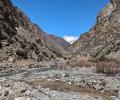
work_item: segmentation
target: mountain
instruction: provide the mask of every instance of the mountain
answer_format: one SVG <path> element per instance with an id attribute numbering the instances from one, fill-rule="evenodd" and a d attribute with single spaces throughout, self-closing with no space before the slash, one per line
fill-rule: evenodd
<path id="1" fill-rule="evenodd" d="M 48 38 L 54 40 L 55 42 L 63 47 L 64 47 L 65 50 L 68 50 L 68 46 L 69 47 L 72 45 L 65 40 L 64 39 L 57 36 L 55 36 L 50 34 L 49 33 Z"/>
<path id="2" fill-rule="evenodd" d="M 90 30 L 89 32 L 85 33 L 84 34 L 80 36 L 79 40 L 76 41 L 73 45 L 74 51 L 73 49 L 74 54 L 82 54 L 83 52 L 89 55 L 94 58 L 101 59 L 115 59 L 120 60 L 120 0 L 110 0 L 110 2 L 100 13 L 97 17 L 97 20 L 95 24 Z"/>
<path id="3" fill-rule="evenodd" d="M 76 36 L 70 36 L 66 35 L 62 38 L 65 40 L 71 44 L 73 44 L 77 39 L 78 41 L 78 37 Z"/>
<path id="4" fill-rule="evenodd" d="M 57 40 L 54 41 L 54 39 L 48 39 L 49 35 L 44 32 L 39 26 L 31 22 L 29 18 L 18 8 L 14 6 L 13 5 L 10 0 L 0 0 L 0 62 L 7 61 L 13 61 L 25 59 L 31 59 L 36 61 L 49 60 L 58 57 L 62 57 L 66 52 L 64 48 L 61 44 L 56 43 Z"/>

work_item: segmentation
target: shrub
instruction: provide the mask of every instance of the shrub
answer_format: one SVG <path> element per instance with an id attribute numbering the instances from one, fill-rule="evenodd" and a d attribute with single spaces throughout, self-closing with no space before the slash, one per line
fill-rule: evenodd
<path id="1" fill-rule="evenodd" d="M 111 74 L 115 74 L 120 72 L 120 66 L 119 68 L 120 64 L 119 62 L 111 61 L 103 61 L 101 62 L 97 62 L 96 65 L 96 72 L 100 73 Z"/>
<path id="2" fill-rule="evenodd" d="M 27 46 L 26 45 L 25 43 L 22 43 L 20 44 L 23 49 Z"/>
<path id="3" fill-rule="evenodd" d="M 40 62 L 38 61 L 43 61 L 44 57 L 41 53 L 40 55 L 39 53 L 37 61 Z"/>
<path id="4" fill-rule="evenodd" d="M 94 63 L 89 61 L 87 58 L 75 58 L 77 59 L 73 59 L 69 61 L 69 65 L 72 67 L 89 67 L 93 66 Z"/>
<path id="5" fill-rule="evenodd" d="M 33 50 L 35 49 L 36 45 L 33 43 L 30 44 L 30 49 Z"/>
<path id="6" fill-rule="evenodd" d="M 41 45 L 42 45 L 42 43 L 41 39 L 37 39 L 36 42 Z"/>
<path id="7" fill-rule="evenodd" d="M 14 42 L 14 40 L 10 38 L 8 39 L 8 43 L 13 44 Z"/>
<path id="8" fill-rule="evenodd" d="M 2 43 L 0 41 L 0 50 L 2 47 Z"/>
<path id="9" fill-rule="evenodd" d="M 31 43 L 30 45 L 30 49 L 33 50 L 35 50 L 35 53 L 38 54 L 40 53 L 40 51 L 36 43 Z"/>
<path id="10" fill-rule="evenodd" d="M 25 59 L 29 58 L 27 56 L 28 52 L 26 50 L 22 49 L 18 49 L 16 52 L 17 55 Z"/>
<path id="11" fill-rule="evenodd" d="M 46 57 L 49 57 L 47 53 L 45 52 L 41 53 Z"/>

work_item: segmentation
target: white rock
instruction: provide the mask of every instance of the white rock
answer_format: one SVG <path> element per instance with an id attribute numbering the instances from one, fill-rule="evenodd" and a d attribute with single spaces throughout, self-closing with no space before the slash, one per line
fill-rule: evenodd
<path id="1" fill-rule="evenodd" d="M 15 27 L 16 31 L 18 28 L 19 27 Z"/>
<path id="2" fill-rule="evenodd" d="M 73 84 L 70 82 L 68 82 L 68 84 Z"/>
<path id="3" fill-rule="evenodd" d="M 93 85 L 96 90 L 100 90 L 104 88 L 104 87 L 98 84 L 94 85 Z"/>
<path id="4" fill-rule="evenodd" d="M 14 61 L 14 57 L 9 57 L 8 62 L 13 63 Z"/>
<path id="5" fill-rule="evenodd" d="M 31 91 L 26 91 L 25 94 L 26 96 L 30 96 L 31 95 Z"/>
<path id="6" fill-rule="evenodd" d="M 0 91 L 2 91 L 2 87 L 0 85 Z"/>
<path id="7" fill-rule="evenodd" d="M 119 89 L 118 93 L 119 99 L 120 97 L 120 91 Z"/>
<path id="8" fill-rule="evenodd" d="M 30 98 L 22 97 L 18 97 L 18 98 L 13 99 L 15 100 L 30 100 Z"/>

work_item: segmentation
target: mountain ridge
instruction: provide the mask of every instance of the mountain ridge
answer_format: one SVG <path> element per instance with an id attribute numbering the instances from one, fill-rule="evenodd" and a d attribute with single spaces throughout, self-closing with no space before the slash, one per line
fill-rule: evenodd
<path id="1" fill-rule="evenodd" d="M 0 29 L 1 27 L 0 34 L 0 60 L 1 62 L 6 61 L 8 61 L 12 59 L 12 61 L 17 60 L 27 59 L 31 59 L 37 61 L 47 60 L 52 59 L 59 57 L 62 57 L 66 52 L 64 48 L 53 40 L 52 39 L 48 39 L 48 34 L 47 34 L 37 25 L 31 22 L 29 18 L 18 8 L 14 6 L 10 0 L 1 0 L 0 3 L 0 9 L 1 7 L 0 14 Z"/>
<path id="2" fill-rule="evenodd" d="M 120 40 L 119 42 L 120 36 L 119 37 L 120 21 L 119 15 L 120 9 L 120 0 L 110 0 L 110 3 L 101 11 L 97 17 L 97 20 L 94 26 L 89 31 L 82 35 L 81 36 L 78 41 L 77 41 L 73 44 L 73 48 L 76 48 L 72 51 L 75 53 L 82 54 L 82 50 L 83 51 L 87 54 L 94 58 L 101 59 L 107 58 L 108 59 L 115 59 L 119 60 L 120 58 L 119 52 L 120 48 L 119 46 Z"/>

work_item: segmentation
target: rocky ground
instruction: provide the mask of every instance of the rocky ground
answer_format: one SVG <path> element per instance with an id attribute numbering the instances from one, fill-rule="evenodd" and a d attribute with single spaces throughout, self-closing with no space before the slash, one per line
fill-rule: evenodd
<path id="1" fill-rule="evenodd" d="M 57 68 L 56 68 L 55 64 L 45 64 L 43 65 L 39 63 L 35 63 L 37 64 L 30 64 L 25 66 L 15 65 L 9 65 L 11 64 L 4 65 L 2 64 L 0 68 L 0 100 L 120 100 L 120 76 L 119 74 L 112 76 L 107 76 L 109 75 L 95 73 L 95 67 L 88 68 L 82 67 L 84 68 L 66 68 L 61 65 L 61 67 Z"/>

